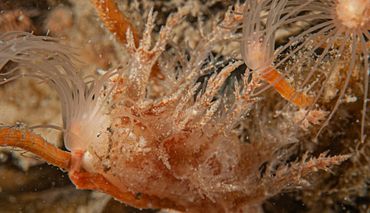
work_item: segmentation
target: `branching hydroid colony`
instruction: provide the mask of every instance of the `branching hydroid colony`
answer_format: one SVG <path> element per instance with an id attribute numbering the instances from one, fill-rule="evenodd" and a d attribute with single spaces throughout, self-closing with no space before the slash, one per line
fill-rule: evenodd
<path id="1" fill-rule="evenodd" d="M 51 38 L 34 36 L 26 33 L 9 33 L 1 35 L 0 52 L 1 84 L 26 76 L 42 80 L 58 92 L 61 101 L 64 126 L 64 142 L 69 153 L 56 149 L 28 130 L 22 130 L 5 128 L 0 130 L 0 144 L 21 147 L 36 153 L 50 162 L 68 171 L 71 179 L 78 188 L 101 190 L 130 205 L 142 208 L 169 208 L 192 212 L 206 210 L 218 212 L 252 209 L 257 210 L 263 201 L 285 189 L 300 185 L 304 177 L 320 169 L 326 169 L 347 159 L 347 155 L 328 157 L 324 155 L 310 159 L 302 155 L 300 162 L 286 163 L 293 153 L 282 151 L 291 142 L 283 137 L 270 141 L 263 140 L 244 143 L 235 127 L 242 121 L 258 100 L 264 81 L 274 87 L 285 99 L 302 108 L 312 106 L 315 102 L 310 95 L 296 89 L 285 77 L 298 66 L 308 67 L 301 60 L 316 54 L 317 65 L 308 68 L 309 80 L 326 55 L 334 57 L 333 68 L 341 56 L 349 38 L 352 42 L 353 49 L 350 59 L 350 70 L 353 70 L 355 61 L 367 57 L 366 42 L 367 31 L 356 31 L 340 39 L 341 28 L 326 21 L 329 17 L 315 13 L 326 13 L 326 8 L 321 8 L 323 2 L 309 1 L 304 4 L 297 0 L 263 0 L 237 4 L 229 9 L 221 23 L 215 24 L 208 34 L 202 28 L 202 39 L 194 49 L 187 49 L 188 55 L 174 51 L 181 49 L 171 42 L 172 30 L 190 10 L 186 6 L 167 19 L 167 23 L 162 28 L 154 45 L 152 37 L 155 15 L 151 10 L 141 41 L 136 30 L 123 15 L 119 15 L 113 1 L 93 1 L 108 29 L 115 33 L 121 28 L 125 33 L 116 34 L 130 55 L 128 62 L 91 81 L 85 81 L 78 73 L 74 65 L 71 51 Z M 248 68 L 240 78 L 232 79 L 232 73 L 244 63 L 236 59 L 215 60 L 209 57 L 215 45 L 222 45 L 242 36 L 238 30 L 243 20 L 242 55 Z M 275 33 L 290 24 L 315 18 L 321 18 L 325 20 L 297 35 L 280 48 L 276 49 Z M 160 83 L 150 81 L 151 72 L 156 69 L 165 77 Z M 323 36 L 327 39 L 323 42 L 314 36 Z M 323 48 L 322 53 L 316 53 L 317 48 Z M 229 85 L 224 82 L 229 79 L 234 80 Z M 209 76 L 206 81 L 199 81 L 205 76 Z M 286 64 L 288 60 L 298 63 Z M 344 86 L 348 84 L 349 73 Z M 362 47 L 359 54 L 358 45 Z M 218 64 L 224 64 L 220 69 Z M 266 169 L 261 170 L 267 164 Z"/>

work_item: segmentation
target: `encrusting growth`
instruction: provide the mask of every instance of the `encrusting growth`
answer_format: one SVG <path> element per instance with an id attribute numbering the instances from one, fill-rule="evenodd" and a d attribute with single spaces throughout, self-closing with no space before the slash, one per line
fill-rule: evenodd
<path id="1" fill-rule="evenodd" d="M 78 188 L 100 190 L 127 204 L 141 208 L 169 208 L 189 212 L 213 211 L 220 212 L 243 210 L 260 206 L 264 200 L 286 189 L 300 185 L 304 178 L 319 169 L 324 170 L 349 158 L 349 155 L 327 156 L 322 154 L 316 158 L 308 159 L 304 155 L 300 161 L 287 163 L 292 153 L 283 151 L 290 142 L 286 139 L 262 140 L 244 143 L 235 129 L 257 102 L 257 90 L 263 81 L 270 83 L 283 97 L 300 107 L 306 107 L 313 103 L 310 97 L 295 90 L 283 79 L 274 63 L 281 49 L 274 50 L 274 36 L 277 28 L 295 20 L 297 15 L 313 1 L 303 5 L 296 1 L 249 1 L 244 5 L 237 4 L 229 9 L 221 23 L 214 25 L 208 34 L 202 35 L 202 39 L 185 59 L 179 53 L 173 57 L 165 57 L 164 52 L 172 48 L 169 44 L 175 27 L 190 10 L 189 6 L 168 17 L 166 24 L 160 30 L 158 40 L 152 46 L 152 34 L 155 16 L 151 10 L 141 41 L 137 42 L 138 37 L 128 24 L 123 27 L 126 35 L 118 35 L 118 39 L 124 41 L 126 49 L 130 56 L 128 63 L 114 69 L 90 82 L 85 82 L 75 68 L 71 51 L 53 39 L 24 33 L 8 33 L 0 35 L 0 85 L 25 76 L 41 80 L 57 91 L 61 101 L 64 127 L 64 143 L 69 152 L 56 149 L 27 129 L 0 128 L 0 146 L 16 146 L 34 152 L 49 162 L 68 171 L 70 178 Z M 243 62 L 235 59 L 225 58 L 221 67 L 209 57 L 215 45 L 242 36 L 238 30 L 243 19 L 244 10 L 243 58 L 253 73 L 248 70 L 230 84 L 225 83 Z M 94 1 L 105 22 L 118 23 L 125 18 L 114 11 L 114 16 L 98 8 L 100 4 L 112 1 Z M 154 85 L 149 81 L 152 69 L 159 60 L 164 77 L 161 84 Z M 267 19 L 265 30 L 260 27 L 261 20 Z M 107 27 L 115 33 L 118 26 Z M 198 80 L 205 76 L 209 76 L 204 83 Z M 267 9 L 267 15 L 262 14 Z"/>

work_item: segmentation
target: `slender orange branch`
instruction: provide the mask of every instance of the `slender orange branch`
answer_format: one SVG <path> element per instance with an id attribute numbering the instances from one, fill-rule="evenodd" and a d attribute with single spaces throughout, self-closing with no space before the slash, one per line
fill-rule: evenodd
<path id="1" fill-rule="evenodd" d="M 4 146 L 17 147 L 31 152 L 37 155 L 49 163 L 62 169 L 69 170 L 71 156 L 69 152 L 63 151 L 58 148 L 47 142 L 40 136 L 28 130 L 19 130 L 11 128 L 2 128 L 0 131 L 0 146 Z"/>
<path id="2" fill-rule="evenodd" d="M 95 6 L 97 11 L 100 18 L 103 22 L 108 30 L 116 36 L 116 37 L 121 43 L 125 44 L 127 43 L 126 34 L 127 30 L 130 29 L 133 34 L 134 40 L 136 47 L 138 47 L 139 43 L 139 36 L 138 31 L 134 25 L 130 22 L 128 18 L 121 13 L 116 4 L 113 0 L 92 0 L 92 1 Z"/>
<path id="3" fill-rule="evenodd" d="M 70 178 L 76 186 L 79 189 L 98 190 L 105 193 L 110 195 L 119 200 L 131 206 L 138 208 L 169 208 L 184 211 L 183 207 L 175 205 L 175 203 L 167 199 L 159 199 L 158 197 L 145 195 L 146 194 L 136 193 L 136 194 L 127 191 L 123 191 L 112 184 L 103 176 L 99 174 L 95 174 L 84 171 L 71 171 L 69 174 Z"/>
<path id="4" fill-rule="evenodd" d="M 301 108 L 303 108 L 309 106 L 313 103 L 314 99 L 311 97 L 304 94 L 305 93 L 298 92 L 291 86 L 277 70 L 271 67 L 270 67 L 263 71 L 262 75 L 262 79 L 266 81 L 273 86 L 278 93 L 285 99 L 289 101 L 295 105 Z"/>
<path id="5" fill-rule="evenodd" d="M 137 28 L 131 23 L 129 19 L 121 13 L 116 3 L 112 0 L 91 0 L 95 6 L 96 9 L 100 18 L 103 22 L 106 28 L 123 44 L 127 44 L 127 40 L 126 35 L 127 30 L 130 29 L 133 34 L 134 42 L 136 47 L 138 47 L 140 38 Z M 158 63 L 155 63 L 152 68 L 151 75 L 156 77 L 160 79 L 164 79 L 164 77 L 160 70 Z"/>

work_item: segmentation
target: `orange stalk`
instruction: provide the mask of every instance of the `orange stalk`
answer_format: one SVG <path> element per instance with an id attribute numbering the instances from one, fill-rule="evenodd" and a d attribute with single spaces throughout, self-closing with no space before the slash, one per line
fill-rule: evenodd
<path id="1" fill-rule="evenodd" d="M 273 86 L 276 91 L 285 99 L 297 106 L 301 108 L 304 108 L 311 105 L 312 104 L 314 100 L 313 98 L 295 90 L 284 78 L 277 70 L 271 67 L 269 67 L 262 72 L 262 79 L 266 81 Z"/>
<path id="2" fill-rule="evenodd" d="M 98 190 L 105 193 L 110 195 L 128 205 L 133 206 L 137 208 L 168 208 L 180 210 L 184 211 L 184 208 L 176 205 L 171 201 L 167 199 L 159 199 L 158 197 L 152 196 L 147 195 L 139 193 L 135 194 L 127 191 L 123 191 L 112 184 L 103 176 L 99 174 L 95 174 L 84 171 L 73 171 L 69 173 L 70 178 L 76 186 L 79 189 Z"/>
<path id="3" fill-rule="evenodd" d="M 69 152 L 63 151 L 58 148 L 47 142 L 40 136 L 28 130 L 19 130 L 11 128 L 2 128 L 0 131 L 0 146 L 4 146 L 17 147 L 31 152 L 37 155 L 49 163 L 60 168 L 67 170 L 69 169 L 70 165 L 71 154 Z"/>
<path id="4" fill-rule="evenodd" d="M 137 28 L 131 23 L 129 19 L 121 13 L 116 3 L 112 0 L 92 0 L 93 4 L 94 4 L 100 18 L 103 22 L 105 26 L 122 44 L 126 45 L 127 43 L 126 33 L 129 28 L 133 35 L 135 46 L 138 47 L 140 38 Z M 152 68 L 151 75 L 159 78 L 160 79 L 164 79 L 164 77 L 161 73 L 158 63 L 155 63 Z"/>
<path id="5" fill-rule="evenodd" d="M 134 25 L 129 21 L 129 19 L 120 12 L 117 5 L 116 4 L 113 0 L 92 0 L 93 4 L 94 4 L 100 18 L 103 22 L 105 26 L 110 32 L 114 34 L 119 41 L 124 44 L 127 44 L 126 33 L 128 29 L 130 29 L 133 35 L 136 47 L 138 47 L 139 43 L 139 36 L 138 31 Z"/>

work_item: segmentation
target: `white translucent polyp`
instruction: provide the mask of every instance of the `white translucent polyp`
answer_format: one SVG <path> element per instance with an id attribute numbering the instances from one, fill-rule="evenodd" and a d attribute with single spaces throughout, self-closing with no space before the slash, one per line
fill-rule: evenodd
<path id="1" fill-rule="evenodd" d="M 336 14 L 341 24 L 349 28 L 358 28 L 363 27 L 367 24 L 369 24 L 370 14 L 370 1 L 368 0 L 338 0 L 337 3 L 336 10 Z"/>
<path id="2" fill-rule="evenodd" d="M 243 58 L 246 64 L 250 69 L 255 70 L 260 70 L 265 68 L 271 65 L 273 56 L 273 49 L 272 45 L 273 45 L 272 39 L 267 38 L 260 32 L 253 32 L 249 37 L 245 39 L 243 46 L 244 51 L 243 52 Z"/>
<path id="3" fill-rule="evenodd" d="M 64 142 L 65 140 L 65 145 L 68 150 L 73 151 L 79 150 L 86 151 L 90 145 L 97 143 L 107 143 L 109 134 L 107 129 L 109 129 L 110 122 L 109 121 L 108 115 L 104 115 L 103 113 L 99 113 L 95 116 L 90 118 L 88 117 L 77 120 L 78 119 L 72 119 L 65 135 Z"/>

